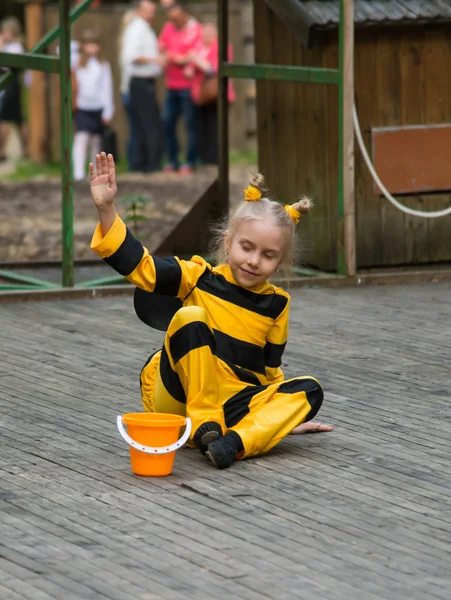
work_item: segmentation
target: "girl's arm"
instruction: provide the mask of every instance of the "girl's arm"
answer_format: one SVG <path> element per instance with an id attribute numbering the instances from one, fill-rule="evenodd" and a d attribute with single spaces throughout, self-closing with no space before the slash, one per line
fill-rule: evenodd
<path id="1" fill-rule="evenodd" d="M 107 155 L 103 152 L 96 156 L 96 172 L 92 163 L 89 168 L 91 181 L 91 192 L 93 200 L 96 206 L 100 222 L 92 238 L 91 247 L 105 262 L 132 283 L 143 290 L 181 298 L 185 298 L 196 284 L 199 278 L 209 267 L 205 261 L 199 257 L 194 257 L 189 261 L 180 260 L 176 257 L 162 258 L 150 255 L 148 251 L 133 235 L 118 215 L 114 206 L 114 201 L 117 191 L 114 159 L 111 154 Z"/>
<path id="2" fill-rule="evenodd" d="M 98 213 L 101 228 L 104 237 L 109 232 L 116 218 L 116 210 L 113 203 L 117 193 L 117 186 L 115 176 L 115 165 L 113 156 L 110 153 L 108 156 L 104 152 L 96 155 L 96 170 L 91 162 L 89 166 L 91 194 Z"/>

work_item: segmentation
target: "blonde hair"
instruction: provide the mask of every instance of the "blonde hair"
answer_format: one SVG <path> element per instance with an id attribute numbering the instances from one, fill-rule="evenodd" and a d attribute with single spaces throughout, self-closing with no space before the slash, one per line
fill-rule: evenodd
<path id="1" fill-rule="evenodd" d="M 78 66 L 82 68 L 86 67 L 87 64 L 90 57 L 89 57 L 84 48 L 84 45 L 90 43 L 99 45 L 99 52 L 96 58 L 101 64 L 103 61 L 102 55 L 101 42 L 100 37 L 96 31 L 88 29 L 83 31 L 80 37 L 80 56 Z"/>
<path id="2" fill-rule="evenodd" d="M 20 22 L 18 18 L 13 16 L 5 18 L 1 22 L 1 31 L 8 30 L 11 32 L 15 40 L 20 39 L 22 34 L 22 27 Z"/>
<path id="3" fill-rule="evenodd" d="M 254 201 L 245 200 L 232 212 L 230 216 L 213 228 L 213 237 L 211 250 L 218 264 L 227 263 L 227 256 L 225 246 L 225 239 L 226 235 L 233 237 L 241 224 L 253 220 L 270 220 L 273 224 L 286 232 L 287 241 L 281 265 L 286 276 L 290 273 L 293 262 L 296 234 L 295 226 L 300 215 L 305 214 L 312 208 L 313 204 L 309 198 L 302 196 L 298 201 L 291 205 L 283 206 L 278 202 L 263 195 L 269 191 L 266 187 L 263 175 L 258 174 L 249 178 L 249 186 L 253 193 L 257 192 Z"/>

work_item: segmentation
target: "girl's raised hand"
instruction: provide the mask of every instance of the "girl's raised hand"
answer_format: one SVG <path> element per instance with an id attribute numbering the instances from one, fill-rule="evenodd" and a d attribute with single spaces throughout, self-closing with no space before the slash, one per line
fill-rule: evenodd
<path id="1" fill-rule="evenodd" d="M 115 164 L 113 155 L 103 152 L 96 155 L 96 170 L 91 162 L 89 168 L 91 192 L 93 200 L 97 208 L 105 208 L 112 205 L 117 192 L 117 186 L 115 176 Z"/>

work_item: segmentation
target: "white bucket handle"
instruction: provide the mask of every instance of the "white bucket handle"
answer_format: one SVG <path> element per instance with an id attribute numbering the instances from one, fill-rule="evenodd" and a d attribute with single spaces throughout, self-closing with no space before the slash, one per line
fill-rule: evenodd
<path id="1" fill-rule="evenodd" d="M 182 437 L 176 442 L 166 447 L 157 447 L 145 446 L 137 442 L 130 437 L 124 427 L 122 415 L 117 415 L 117 427 L 123 439 L 132 447 L 144 453 L 157 455 L 160 454 L 166 454 L 175 451 L 183 446 L 188 440 L 191 433 L 192 425 L 190 417 L 185 419 L 185 431 Z"/>

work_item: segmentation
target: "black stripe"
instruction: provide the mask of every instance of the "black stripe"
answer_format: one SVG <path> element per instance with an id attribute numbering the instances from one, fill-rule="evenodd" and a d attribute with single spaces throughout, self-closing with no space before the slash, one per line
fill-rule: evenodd
<path id="1" fill-rule="evenodd" d="M 254 396 L 268 387 L 269 386 L 258 385 L 260 386 L 248 386 L 233 396 L 225 402 L 223 406 L 225 421 L 227 427 L 233 427 L 238 423 L 250 412 L 249 405 Z"/>
<path id="2" fill-rule="evenodd" d="M 197 288 L 242 308 L 255 312 L 259 315 L 275 319 L 281 314 L 287 305 L 288 299 L 284 296 L 275 293 L 271 294 L 259 294 L 251 291 L 229 282 L 225 279 L 223 275 L 209 271 L 203 279 L 197 283 Z"/>
<path id="3" fill-rule="evenodd" d="M 173 398 L 182 403 L 186 404 L 186 395 L 178 375 L 172 368 L 165 348 L 163 347 L 159 366 L 161 379 L 166 390 Z"/>
<path id="4" fill-rule="evenodd" d="M 254 371 L 258 373 L 265 374 L 265 360 L 263 348 L 254 344 L 240 340 L 215 329 L 214 332 L 217 346 L 216 353 L 218 357 L 250 371 Z"/>
<path id="5" fill-rule="evenodd" d="M 121 275 L 126 276 L 133 272 L 140 262 L 144 253 L 144 249 L 140 242 L 134 237 L 127 227 L 125 239 L 116 251 L 110 257 L 104 258 L 104 261 L 113 268 Z"/>
<path id="6" fill-rule="evenodd" d="M 281 344 L 276 344 L 269 342 L 267 342 L 264 348 L 265 362 L 266 366 L 274 368 L 280 367 L 282 363 L 282 357 L 287 343 Z"/>
<path id="7" fill-rule="evenodd" d="M 194 321 L 185 325 L 178 330 L 170 337 L 169 346 L 172 359 L 175 364 L 189 352 L 192 350 L 206 346 L 209 346 L 213 354 L 215 354 L 215 339 L 212 332 L 206 323 L 199 321 Z"/>
<path id="8" fill-rule="evenodd" d="M 261 385 L 260 381 L 256 375 L 244 369 L 240 368 L 233 364 L 223 359 L 221 359 L 233 372 L 238 379 L 243 382 L 255 386 Z"/>
<path id="9" fill-rule="evenodd" d="M 308 401 L 311 407 L 311 411 L 309 412 L 305 421 L 308 421 L 315 417 L 319 410 L 322 404 L 324 396 L 322 387 L 318 382 L 310 378 L 306 378 L 302 379 L 294 379 L 280 384 L 278 388 L 278 392 L 282 393 L 297 394 L 295 393 L 305 392 Z"/>
<path id="10" fill-rule="evenodd" d="M 155 265 L 156 277 L 156 282 L 154 290 L 154 293 L 163 295 L 176 297 L 178 294 L 182 277 L 182 271 L 179 263 L 174 257 L 162 258 L 152 256 Z"/>

